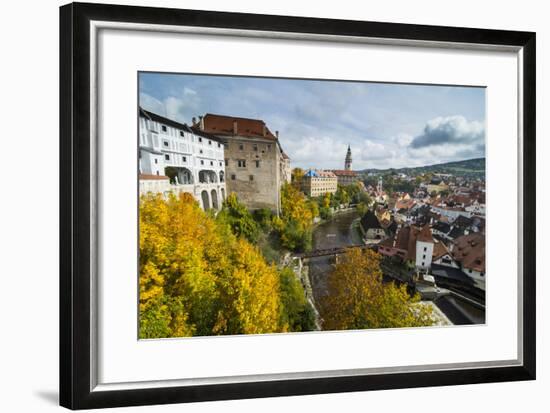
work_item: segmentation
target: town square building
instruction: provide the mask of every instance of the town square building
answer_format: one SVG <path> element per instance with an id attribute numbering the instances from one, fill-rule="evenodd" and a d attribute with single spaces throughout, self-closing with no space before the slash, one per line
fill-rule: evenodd
<path id="1" fill-rule="evenodd" d="M 329 193 L 333 194 L 336 193 L 338 181 L 336 175 L 330 171 L 309 169 L 311 170 L 306 171 L 301 181 L 301 190 L 307 195 L 311 197 L 317 197 Z"/>

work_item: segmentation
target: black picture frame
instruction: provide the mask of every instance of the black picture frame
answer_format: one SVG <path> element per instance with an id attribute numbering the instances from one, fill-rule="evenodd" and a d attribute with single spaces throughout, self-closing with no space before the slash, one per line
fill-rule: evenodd
<path id="1" fill-rule="evenodd" d="M 535 154 L 536 142 L 535 120 L 536 82 L 535 77 L 536 33 L 525 32 L 310 18 L 96 4 L 74 3 L 60 7 L 60 389 L 60 405 L 72 409 L 76 409 L 204 401 L 388 389 L 525 380 L 535 380 L 536 340 L 535 310 L 536 304 L 535 283 L 536 223 Z M 91 199 L 90 94 L 90 24 L 92 20 L 239 29 L 379 38 L 512 46 L 522 49 L 523 101 L 522 105 L 523 159 L 523 211 L 529 211 L 522 216 L 523 240 L 522 285 L 523 365 L 511 367 L 494 367 L 402 373 L 392 373 L 231 384 L 201 385 L 189 387 L 164 387 L 129 390 L 91 391 L 91 302 L 90 298 L 91 226 L 90 203 Z"/>

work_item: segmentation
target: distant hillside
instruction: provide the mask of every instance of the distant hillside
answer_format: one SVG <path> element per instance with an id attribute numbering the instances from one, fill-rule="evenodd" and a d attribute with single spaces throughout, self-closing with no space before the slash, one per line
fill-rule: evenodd
<path id="1" fill-rule="evenodd" d="M 483 177 L 485 174 L 485 158 L 475 158 L 477 159 L 472 159 L 438 164 L 416 167 L 395 168 L 381 169 L 367 169 L 357 172 L 366 174 L 369 173 L 385 174 L 395 172 L 414 176 L 426 173 L 435 173 L 452 174 L 456 176 L 460 176 Z"/>

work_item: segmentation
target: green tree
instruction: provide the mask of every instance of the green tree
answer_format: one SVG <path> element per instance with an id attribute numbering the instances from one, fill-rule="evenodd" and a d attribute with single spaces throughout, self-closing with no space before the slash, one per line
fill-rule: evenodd
<path id="1" fill-rule="evenodd" d="M 237 195 L 234 193 L 230 193 L 227 197 L 223 204 L 222 209 L 217 216 L 218 221 L 229 225 L 235 235 L 244 237 L 251 242 L 256 242 L 258 237 L 259 230 L 258 225 L 245 205 L 239 202 Z"/>
<path id="2" fill-rule="evenodd" d="M 305 297 L 304 289 L 292 270 L 287 267 L 280 270 L 280 291 L 282 307 L 281 305 L 281 324 L 288 325 L 290 331 L 311 331 L 315 329 L 315 317 L 313 309 Z"/>

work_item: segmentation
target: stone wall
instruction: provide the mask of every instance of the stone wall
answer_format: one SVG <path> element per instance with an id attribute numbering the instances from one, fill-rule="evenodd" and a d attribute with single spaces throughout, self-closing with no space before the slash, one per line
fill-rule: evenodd
<path id="1" fill-rule="evenodd" d="M 280 162 L 281 158 L 277 142 L 267 139 L 232 136 L 225 136 L 226 182 L 228 193 L 235 192 L 241 201 L 250 209 L 268 208 L 275 212 L 280 209 L 280 188 L 281 184 L 280 173 Z"/>

